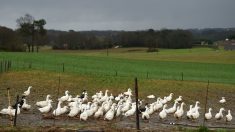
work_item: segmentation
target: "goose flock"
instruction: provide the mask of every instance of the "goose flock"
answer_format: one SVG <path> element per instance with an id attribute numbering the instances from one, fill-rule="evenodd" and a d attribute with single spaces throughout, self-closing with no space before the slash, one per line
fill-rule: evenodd
<path id="1" fill-rule="evenodd" d="M 121 93 L 116 96 L 111 95 L 113 94 L 108 94 L 109 90 L 107 90 L 103 93 L 102 91 L 97 92 L 89 98 L 88 94 L 86 90 L 83 91 L 81 95 L 77 95 L 76 97 L 72 97 L 72 95 L 70 95 L 68 90 L 65 91 L 65 95 L 59 98 L 58 99 L 57 107 L 53 109 L 51 96 L 47 95 L 45 100 L 36 102 L 35 104 L 39 112 L 43 114 L 51 114 L 54 116 L 66 115 L 69 117 L 78 117 L 80 120 L 85 121 L 93 117 L 97 119 L 99 118 L 105 120 L 110 121 L 120 116 L 129 117 L 134 115 L 136 111 L 136 103 L 131 96 L 133 96 L 132 91 L 129 87 L 126 92 Z M 142 119 L 147 120 L 151 118 L 154 113 L 158 114 L 159 118 L 162 120 L 166 119 L 167 117 L 171 115 L 178 119 L 182 119 L 185 114 L 188 120 L 196 120 L 201 116 L 199 111 L 200 107 L 200 102 L 196 100 L 195 105 L 189 105 L 189 109 L 185 110 L 186 105 L 183 101 L 183 97 L 181 96 L 173 100 L 173 95 L 175 94 L 171 93 L 169 95 L 162 98 L 159 97 L 155 100 L 156 97 L 153 94 L 146 97 L 150 99 L 155 101 L 149 104 L 147 102 L 144 106 L 143 100 L 138 100 L 138 111 L 141 115 Z M 15 116 L 16 106 L 18 109 L 16 114 L 20 114 L 21 110 L 31 110 L 31 105 L 27 104 L 26 98 L 30 95 L 30 90 L 33 86 L 29 86 L 27 90 L 22 95 L 22 99 L 13 106 L 8 106 L 8 108 L 5 108 L 0 111 L 0 114 Z M 209 108 L 207 114 L 206 112 L 204 116 L 206 120 L 217 119 L 215 120 L 220 120 L 224 119 L 227 123 L 228 122 L 232 121 L 232 115 L 230 110 L 227 110 L 227 114 L 224 115 L 225 108 L 220 108 L 217 113 L 213 116 L 212 112 L 212 108 Z M 222 104 L 226 103 L 225 97 L 221 97 L 223 98 L 217 102 Z M 168 105 L 173 101 L 173 106 L 168 108 Z"/>

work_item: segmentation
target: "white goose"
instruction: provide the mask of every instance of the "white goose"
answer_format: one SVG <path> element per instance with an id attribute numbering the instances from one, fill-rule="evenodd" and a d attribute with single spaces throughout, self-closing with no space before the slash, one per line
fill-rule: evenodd
<path id="1" fill-rule="evenodd" d="M 187 119 L 191 119 L 192 111 L 193 105 L 190 105 L 190 108 L 188 112 L 187 110 L 186 117 L 187 115 Z"/>
<path id="2" fill-rule="evenodd" d="M 198 118 L 199 118 L 200 114 L 198 110 L 200 109 L 200 107 L 196 107 L 195 110 L 191 115 L 192 119 L 194 119 L 194 120 Z"/>
<path id="3" fill-rule="evenodd" d="M 134 115 L 134 114 L 136 111 L 136 104 L 132 104 L 131 109 L 127 111 L 124 115 L 126 116 L 124 117 L 128 117 Z"/>
<path id="4" fill-rule="evenodd" d="M 95 103 L 91 104 L 90 110 L 88 110 L 88 117 L 93 115 L 98 109 L 98 103 L 97 102 L 93 102 Z"/>
<path id="5" fill-rule="evenodd" d="M 105 95 L 101 97 L 100 102 L 103 102 L 107 100 L 108 98 L 108 91 L 110 90 L 106 90 L 105 93 Z"/>
<path id="6" fill-rule="evenodd" d="M 61 115 L 65 113 L 68 112 L 68 106 L 64 106 L 62 109 L 61 107 L 60 114 Z"/>
<path id="7" fill-rule="evenodd" d="M 76 105 L 69 108 L 71 109 L 68 115 L 69 117 L 73 117 L 77 115 L 79 115 L 77 114 L 81 111 L 80 110 L 77 105 L 79 104 L 76 104 Z"/>
<path id="8" fill-rule="evenodd" d="M 31 107 L 31 105 L 27 104 L 26 99 L 24 98 L 22 99 L 24 103 L 23 102 L 22 109 L 27 110 L 29 110 Z"/>
<path id="9" fill-rule="evenodd" d="M 86 103 L 88 104 L 81 104 L 80 107 L 82 112 L 86 110 L 89 110 L 91 105 L 91 102 Z"/>
<path id="10" fill-rule="evenodd" d="M 115 101 L 120 101 L 124 96 L 122 93 L 120 94 L 116 97 L 115 96 Z"/>
<path id="11" fill-rule="evenodd" d="M 94 99 L 98 98 L 98 94 L 100 93 L 97 93 L 93 95 L 92 94 L 91 98 Z M 79 96 L 78 95 L 78 97 L 79 97 Z"/>
<path id="12" fill-rule="evenodd" d="M 109 120 L 109 121 L 113 119 L 114 117 L 115 111 L 114 110 L 114 106 L 112 107 L 111 108 L 105 115 L 104 120 Z"/>
<path id="13" fill-rule="evenodd" d="M 61 103 L 63 102 L 59 101 L 57 105 L 57 108 L 53 111 L 53 115 L 56 116 L 60 115 Z"/>
<path id="14" fill-rule="evenodd" d="M 196 101 L 195 105 L 192 109 L 192 113 L 196 111 L 196 109 L 200 106 L 197 106 L 201 103 L 198 101 Z"/>
<path id="15" fill-rule="evenodd" d="M 166 110 L 167 104 L 164 105 L 162 110 L 159 114 L 160 119 L 162 119 L 166 118 L 167 114 Z"/>
<path id="16" fill-rule="evenodd" d="M 106 112 L 111 108 L 112 102 L 110 99 L 109 101 L 107 101 L 103 103 L 104 105 L 103 104 L 104 110 Z"/>
<path id="17" fill-rule="evenodd" d="M 175 101 L 180 102 L 182 101 L 182 96 L 180 96 L 176 99 L 175 100 Z"/>
<path id="18" fill-rule="evenodd" d="M 212 119 L 212 112 L 211 114 L 212 108 L 209 108 L 208 114 L 207 112 L 205 115 L 205 119 L 208 120 Z"/>
<path id="19" fill-rule="evenodd" d="M 85 112 L 87 112 L 87 116 L 89 117 L 93 115 L 94 113 L 95 112 L 91 109 L 89 109 Z"/>
<path id="20" fill-rule="evenodd" d="M 124 112 L 128 111 L 129 110 L 131 106 L 131 102 L 128 101 L 124 103 L 122 108 L 121 111 Z"/>
<path id="21" fill-rule="evenodd" d="M 145 105 L 145 110 L 146 111 L 142 112 L 142 119 L 147 120 L 151 117 L 150 116 L 148 113 L 149 108 L 146 106 Z"/>
<path id="22" fill-rule="evenodd" d="M 73 107 L 77 106 L 78 103 L 80 103 L 80 100 L 76 100 L 73 102 L 69 102 L 68 105 L 69 107 Z"/>
<path id="23" fill-rule="evenodd" d="M 152 99 L 156 97 L 153 95 L 148 95 L 147 98 L 148 98 Z"/>
<path id="24" fill-rule="evenodd" d="M 164 97 L 164 99 L 159 98 L 161 99 L 160 100 L 163 105 L 167 103 L 167 99 L 166 98 L 168 97 Z"/>
<path id="25" fill-rule="evenodd" d="M 69 94 L 68 96 L 69 91 L 67 89 L 65 92 L 65 96 L 63 96 L 60 98 L 58 100 L 63 102 L 68 100 L 69 98 Z"/>
<path id="26" fill-rule="evenodd" d="M 121 110 L 123 107 L 122 103 L 121 105 L 120 103 L 117 107 L 116 114 L 115 116 L 117 117 L 121 115 Z"/>
<path id="27" fill-rule="evenodd" d="M 225 97 L 221 97 L 223 98 L 218 102 L 222 104 L 225 103 L 226 103 Z"/>
<path id="28" fill-rule="evenodd" d="M 29 86 L 27 90 L 28 91 L 26 91 L 21 95 L 25 96 L 28 96 L 30 94 L 30 90 L 32 87 L 33 86 Z"/>
<path id="29" fill-rule="evenodd" d="M 75 101 L 73 102 L 80 100 L 79 95 L 75 95 L 77 96 L 73 98 L 71 98 L 71 101 Z"/>
<path id="30" fill-rule="evenodd" d="M 218 112 L 215 116 L 215 119 L 219 120 L 223 118 L 223 114 L 224 108 L 220 108 L 219 113 Z"/>
<path id="31" fill-rule="evenodd" d="M 67 112 L 68 110 L 68 106 L 63 106 L 65 107 L 61 108 L 61 103 L 63 102 L 59 101 L 57 107 L 57 109 L 53 111 L 53 115 L 56 116 L 62 115 L 63 114 Z"/>
<path id="32" fill-rule="evenodd" d="M 98 102 L 94 102 L 91 106 L 91 108 L 93 111 L 94 114 L 99 108 L 99 103 Z"/>
<path id="33" fill-rule="evenodd" d="M 226 122 L 230 122 L 232 119 L 231 111 L 229 110 L 228 109 L 228 114 L 226 116 Z"/>
<path id="34" fill-rule="evenodd" d="M 95 112 L 94 116 L 95 118 L 99 118 L 99 117 L 103 116 L 104 112 L 104 109 L 102 105 L 101 108 L 100 106 L 97 112 Z"/>
<path id="35" fill-rule="evenodd" d="M 113 97 L 112 92 L 109 97 L 109 99 L 113 100 L 114 99 L 114 95 Z"/>
<path id="36" fill-rule="evenodd" d="M 82 102 L 88 102 L 88 96 L 87 92 L 84 92 L 84 98 L 82 98 Z"/>
<path id="37" fill-rule="evenodd" d="M 149 116 L 150 115 L 154 113 L 154 106 L 155 104 L 153 102 L 152 105 L 151 103 L 148 111 Z"/>
<path id="38" fill-rule="evenodd" d="M 51 96 L 49 94 L 48 96 L 47 94 L 46 99 L 47 100 L 41 101 L 36 102 L 36 106 L 40 107 L 44 107 L 48 105 L 48 102 Z"/>
<path id="39" fill-rule="evenodd" d="M 9 108 L 5 108 L 0 111 L 0 114 L 8 115 L 13 116 L 15 116 L 15 111 L 16 109 L 14 109 L 10 106 L 7 107 Z M 20 104 L 17 104 L 17 111 L 17 115 L 20 114 Z"/>
<path id="40" fill-rule="evenodd" d="M 9 115 L 10 111 L 13 109 L 12 106 L 8 106 L 8 108 L 3 108 L 0 112 L 0 114 Z"/>
<path id="41" fill-rule="evenodd" d="M 72 95 L 69 95 L 69 97 L 67 101 L 70 102 L 72 101 Z"/>
<path id="42" fill-rule="evenodd" d="M 16 109 L 11 109 L 9 115 L 14 116 L 15 116 L 15 113 Z M 17 104 L 17 115 L 19 115 L 21 111 L 20 110 L 20 104 Z"/>
<path id="43" fill-rule="evenodd" d="M 88 114 L 86 108 L 80 115 L 80 120 L 82 121 L 86 121 L 88 118 Z"/>
<path id="44" fill-rule="evenodd" d="M 175 94 L 171 93 L 170 94 L 170 95 L 166 97 L 167 102 L 171 101 L 172 100 L 172 96 Z"/>
<path id="45" fill-rule="evenodd" d="M 124 92 L 124 95 L 131 96 L 132 96 L 132 92 L 131 88 L 128 88 L 127 92 Z"/>
<path id="46" fill-rule="evenodd" d="M 166 109 L 166 112 L 169 114 L 175 113 L 176 111 L 177 106 L 178 102 L 176 100 L 174 104 L 173 106 L 174 107 L 172 107 L 168 109 Z"/>
<path id="47" fill-rule="evenodd" d="M 182 102 L 180 107 L 178 107 L 176 113 L 175 111 L 174 117 L 178 119 L 182 117 L 184 113 L 183 107 L 185 104 L 186 103 Z"/>
<path id="48" fill-rule="evenodd" d="M 155 101 L 154 104 L 154 111 L 156 111 L 163 107 L 163 105 L 160 100 L 162 99 L 158 98 L 156 103 Z"/>
<path id="49" fill-rule="evenodd" d="M 101 90 L 98 94 L 97 92 L 97 97 L 100 98 L 103 96 L 103 92 Z"/>
<path id="50" fill-rule="evenodd" d="M 48 100 L 48 102 L 47 106 L 37 109 L 42 113 L 46 113 L 50 112 L 51 108 L 52 110 L 52 105 L 50 104 L 54 101 L 51 100 Z"/>

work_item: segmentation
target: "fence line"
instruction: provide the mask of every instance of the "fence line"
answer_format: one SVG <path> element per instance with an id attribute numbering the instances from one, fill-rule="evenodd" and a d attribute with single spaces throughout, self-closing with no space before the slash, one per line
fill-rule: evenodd
<path id="1" fill-rule="evenodd" d="M 6 72 L 10 71 L 10 70 L 12 66 L 12 62 L 9 60 L 0 60 L 0 73 Z"/>
<path id="2" fill-rule="evenodd" d="M 117 77 L 125 77 L 132 78 L 137 77 L 141 79 L 151 79 L 170 80 L 182 80 L 180 81 L 189 80 L 197 80 L 198 82 L 198 79 L 194 79 L 194 76 L 190 75 L 191 76 L 186 76 L 187 74 L 183 73 L 185 72 L 180 71 L 177 73 L 175 72 L 172 74 L 168 72 L 160 71 L 155 71 L 151 72 L 150 70 L 143 72 L 145 71 L 137 72 L 133 71 L 129 71 L 128 73 L 123 72 L 114 68 L 113 67 L 113 71 L 109 70 L 108 72 L 104 71 L 106 70 L 100 71 L 96 69 L 88 68 L 84 65 L 82 66 L 71 64 L 67 64 L 63 62 L 51 64 L 46 64 L 43 60 L 42 63 L 38 62 L 26 61 L 18 61 L 20 60 L 14 61 L 10 61 L 0 60 L 0 73 L 5 72 L 11 70 L 41 70 L 57 72 L 62 73 L 72 73 L 84 75 L 97 76 Z M 209 79 L 205 77 L 205 79 L 199 79 L 199 81 L 205 82 Z M 210 79 L 211 83 L 212 82 L 214 80 Z"/>

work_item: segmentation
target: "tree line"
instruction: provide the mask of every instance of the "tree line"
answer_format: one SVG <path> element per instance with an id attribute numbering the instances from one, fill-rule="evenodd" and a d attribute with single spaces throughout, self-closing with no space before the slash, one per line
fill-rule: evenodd
<path id="1" fill-rule="evenodd" d="M 139 31 L 77 31 L 71 30 L 67 31 L 51 30 L 47 30 L 43 27 L 46 25 L 46 21 L 43 19 L 36 19 L 29 14 L 25 14 L 25 16 L 20 17 L 16 19 L 17 29 L 13 30 L 9 28 L 0 26 L 0 50 L 5 51 L 24 51 L 33 52 L 38 51 L 41 45 L 49 45 L 53 47 L 53 49 L 68 49 L 72 50 L 83 49 L 101 49 L 115 47 L 115 46 L 122 47 L 148 47 L 148 51 L 158 51 L 158 48 L 170 48 L 174 49 L 185 48 L 191 48 L 195 44 L 200 44 L 201 40 L 207 42 L 211 44 L 215 41 L 219 40 L 223 40 L 227 37 L 230 38 L 234 38 L 235 33 L 235 29 L 191 29 L 187 30 L 177 29 L 173 30 L 167 29 L 157 30 L 151 29 Z"/>
<path id="2" fill-rule="evenodd" d="M 106 31 L 110 33 L 106 34 L 96 34 L 98 33 L 94 31 L 86 32 L 78 32 L 71 30 L 70 31 L 61 33 L 56 37 L 52 35 L 50 37 L 55 39 L 53 44 L 52 44 L 54 49 L 70 49 L 74 50 L 79 49 L 99 49 L 108 48 L 116 46 L 127 47 L 148 47 L 150 52 L 151 51 L 157 51 L 158 48 L 191 48 L 192 46 L 192 42 L 193 38 L 191 33 L 189 31 L 183 30 L 177 29 L 179 30 L 167 30 L 155 31 L 152 29 L 148 29 L 150 30 L 142 31 Z"/>
<path id="3" fill-rule="evenodd" d="M 15 31 L 11 29 L 6 27 L 0 26 L 0 51 L 23 51 L 24 48 L 22 40 L 19 34 Z"/>
<path id="4" fill-rule="evenodd" d="M 16 30 L 12 30 L 12 29 L 6 27 L 0 26 L 0 50 L 7 51 L 24 51 L 33 52 L 36 50 L 38 53 L 39 45 L 47 44 L 46 37 L 47 39 L 46 32 L 47 30 L 43 28 L 46 23 L 47 22 L 43 19 L 36 20 L 34 17 L 29 14 L 24 14 L 26 15 L 19 18 L 16 20 L 17 26 L 18 27 Z"/>

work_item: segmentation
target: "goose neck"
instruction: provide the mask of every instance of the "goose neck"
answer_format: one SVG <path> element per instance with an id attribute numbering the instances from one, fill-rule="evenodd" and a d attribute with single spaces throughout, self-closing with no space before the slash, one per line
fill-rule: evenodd
<path id="1" fill-rule="evenodd" d="M 209 109 L 209 113 L 211 113 L 212 109 Z"/>
<path id="2" fill-rule="evenodd" d="M 222 113 L 223 111 L 223 109 L 220 109 L 219 113 Z"/>

